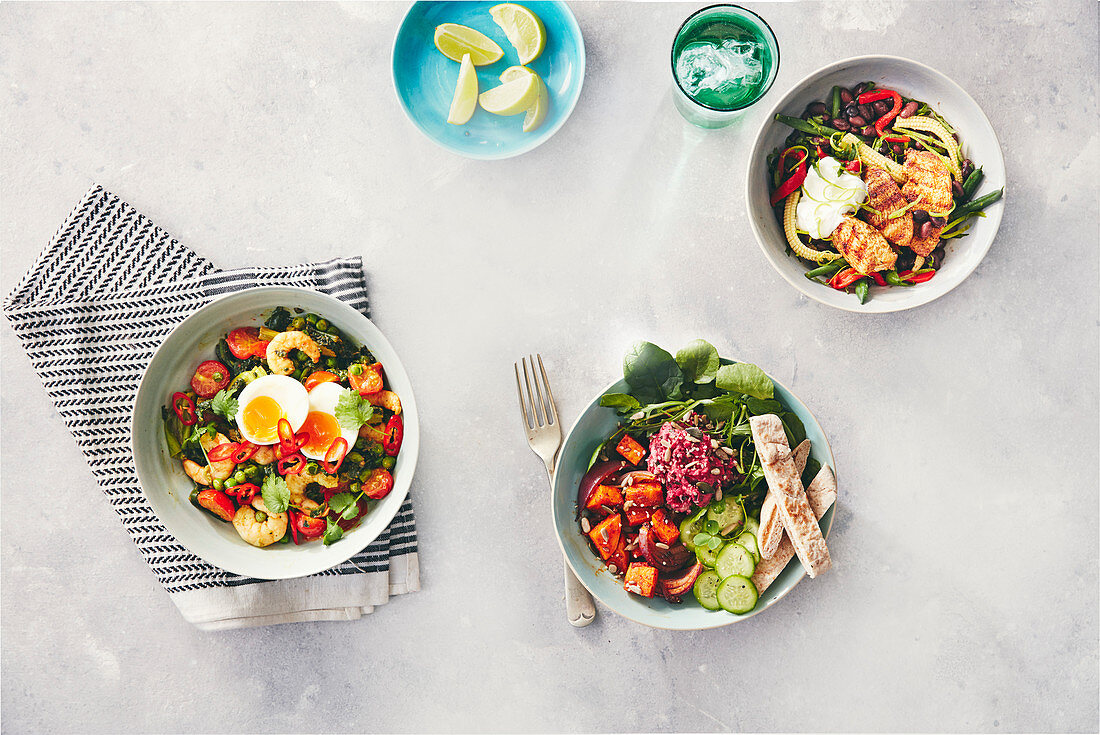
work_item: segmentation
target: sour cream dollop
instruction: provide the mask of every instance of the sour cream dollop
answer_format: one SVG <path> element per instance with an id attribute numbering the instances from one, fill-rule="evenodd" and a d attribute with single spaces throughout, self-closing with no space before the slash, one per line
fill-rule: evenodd
<path id="1" fill-rule="evenodd" d="M 867 186 L 859 177 L 845 171 L 837 159 L 826 156 L 810 168 L 801 189 L 801 195 L 796 210 L 798 229 L 807 232 L 812 239 L 827 239 L 840 223 L 843 216 L 852 213 L 867 198 Z"/>

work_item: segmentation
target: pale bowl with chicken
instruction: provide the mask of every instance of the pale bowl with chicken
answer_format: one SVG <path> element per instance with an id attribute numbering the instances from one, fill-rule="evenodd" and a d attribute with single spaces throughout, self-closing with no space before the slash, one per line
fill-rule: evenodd
<path id="1" fill-rule="evenodd" d="M 1005 175 L 1003 157 L 995 131 L 979 106 L 961 87 L 941 73 L 921 63 L 892 56 L 864 56 L 837 62 L 817 71 L 797 83 L 770 111 L 758 132 L 748 168 L 746 194 L 750 223 L 764 255 L 786 281 L 811 299 L 845 310 L 866 313 L 894 312 L 925 304 L 951 291 L 976 269 L 995 239 L 1004 206 L 1004 198 L 986 206 L 981 216 L 968 220 L 965 236 L 940 240 L 941 227 L 915 226 L 909 212 L 915 205 L 937 210 L 933 199 L 959 175 L 918 151 L 906 151 L 897 164 L 865 165 L 855 172 L 864 190 L 852 198 L 875 206 L 842 216 L 830 224 L 829 239 L 846 260 L 836 260 L 855 276 L 868 276 L 861 298 L 806 276 L 815 266 L 804 257 L 813 255 L 813 240 L 795 256 L 783 224 L 783 203 L 775 204 L 776 186 L 768 160 L 773 151 L 783 148 L 793 130 L 776 117 L 803 118 L 809 106 L 827 96 L 834 87 L 850 89 L 870 80 L 877 88 L 895 90 L 904 97 L 925 101 L 932 112 L 950 122 L 960 138 L 963 156 L 985 173 L 976 196 L 1004 189 Z M 884 274 L 899 271 L 902 262 L 911 263 L 917 258 L 936 258 L 935 278 L 910 285 L 871 285 Z M 892 211 L 905 215 L 891 218 L 874 214 Z M 838 130 L 834 138 L 839 143 L 846 137 Z M 790 201 L 792 218 L 796 202 Z"/>

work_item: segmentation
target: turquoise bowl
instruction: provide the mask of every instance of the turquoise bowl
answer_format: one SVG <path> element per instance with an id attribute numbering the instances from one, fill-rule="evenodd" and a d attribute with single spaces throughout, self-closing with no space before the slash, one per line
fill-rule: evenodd
<path id="1" fill-rule="evenodd" d="M 397 96 L 403 110 L 415 126 L 440 146 L 466 157 L 485 160 L 509 158 L 530 151 L 548 139 L 562 126 L 573 110 L 579 97 L 585 70 L 585 50 L 580 28 L 568 7 L 562 2 L 520 2 L 538 16 L 545 26 L 547 37 L 544 52 L 527 66 L 542 77 L 548 88 L 551 106 L 546 118 L 539 128 L 529 133 L 522 132 L 523 114 L 504 117 L 491 114 L 478 107 L 470 121 L 461 126 L 449 124 L 447 120 L 460 65 L 440 53 L 434 45 L 434 28 L 441 23 L 457 23 L 480 31 L 499 45 L 505 54 L 497 63 L 477 67 L 479 91 L 500 85 L 499 76 L 507 67 L 519 64 L 517 52 L 488 12 L 498 2 L 416 2 L 408 11 L 397 32 L 392 55 L 392 76 Z"/>
<path id="2" fill-rule="evenodd" d="M 751 617 L 769 608 L 793 589 L 806 573 L 795 557 L 761 596 L 756 607 L 749 614 L 737 615 L 720 610 L 709 611 L 700 606 L 690 592 L 678 606 L 659 598 L 647 598 L 627 593 L 619 580 L 607 572 L 599 557 L 591 550 L 575 519 L 577 490 L 594 451 L 619 425 L 618 414 L 612 409 L 599 406 L 599 397 L 608 392 L 628 392 L 629 388 L 623 379 L 609 386 L 587 406 L 570 430 L 559 454 L 552 496 L 553 519 L 558 539 L 566 560 L 584 586 L 607 607 L 630 620 L 656 628 L 676 630 L 699 630 L 725 626 Z M 800 418 L 811 442 L 811 457 L 837 471 L 831 448 L 820 424 L 804 403 L 772 377 L 775 382 L 775 398 Z M 825 537 L 829 534 L 836 508 L 835 503 L 821 519 L 820 524 Z"/>

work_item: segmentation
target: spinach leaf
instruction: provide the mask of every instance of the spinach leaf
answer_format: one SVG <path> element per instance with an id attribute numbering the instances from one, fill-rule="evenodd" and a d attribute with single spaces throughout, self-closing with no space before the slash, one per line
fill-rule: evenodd
<path id="1" fill-rule="evenodd" d="M 705 384 L 713 381 L 718 371 L 720 363 L 718 352 L 714 346 L 702 339 L 697 339 L 678 351 L 675 358 L 676 362 L 682 371 L 686 380 L 698 384 Z"/>
<path id="2" fill-rule="evenodd" d="M 820 462 L 810 456 L 807 461 L 803 476 L 804 486 L 808 486 L 817 475 L 820 470 L 821 466 Z"/>
<path id="3" fill-rule="evenodd" d="M 734 413 L 739 409 L 738 401 L 735 397 L 728 395 L 714 399 L 706 401 L 701 404 L 700 410 L 714 422 L 728 421 L 733 418 Z"/>
<path id="4" fill-rule="evenodd" d="M 291 316 L 288 310 L 283 305 L 275 308 L 265 322 L 265 327 L 280 332 L 286 331 L 291 320 Z"/>
<path id="5" fill-rule="evenodd" d="M 791 448 L 794 448 L 806 438 L 806 434 L 804 426 L 798 416 L 790 412 L 784 412 L 779 414 L 780 418 L 782 422 Z"/>
<path id="6" fill-rule="evenodd" d="M 651 343 L 642 341 L 634 344 L 631 350 L 625 355 L 623 370 L 625 380 L 631 387 L 633 395 L 643 404 L 657 403 L 682 397 L 682 385 L 684 377 L 679 366 L 670 353 Z"/>
<path id="7" fill-rule="evenodd" d="M 750 396 L 745 398 L 745 404 L 751 415 L 756 416 L 771 414 L 779 414 L 785 411 L 782 405 L 779 401 L 772 399 L 762 399 Z"/>
<path id="8" fill-rule="evenodd" d="M 716 385 L 721 389 L 731 392 L 740 393 L 762 399 L 771 399 L 774 394 L 774 385 L 770 378 L 756 365 L 749 363 L 736 363 L 731 365 L 724 365 L 719 368 L 715 381 Z"/>
<path id="9" fill-rule="evenodd" d="M 610 393 L 601 396 L 599 405 L 605 407 L 611 407 L 616 409 L 619 413 L 624 415 L 633 413 L 641 408 L 641 403 L 634 397 L 628 394 L 618 393 Z"/>

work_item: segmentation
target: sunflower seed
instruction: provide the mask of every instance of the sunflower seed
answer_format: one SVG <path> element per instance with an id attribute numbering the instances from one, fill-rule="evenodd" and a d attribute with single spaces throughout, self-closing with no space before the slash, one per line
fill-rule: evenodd
<path id="1" fill-rule="evenodd" d="M 608 571 L 613 574 L 617 574 L 618 570 L 617 566 L 614 564 L 609 564 L 608 567 Z"/>
<path id="2" fill-rule="evenodd" d="M 640 420 L 640 419 L 644 418 L 644 411 L 639 411 L 631 416 L 629 420 L 634 421 Z"/>
<path id="3" fill-rule="evenodd" d="M 743 524 L 740 522 L 734 522 L 723 528 L 720 532 L 721 535 L 727 535 L 729 534 L 741 526 Z"/>
<path id="4" fill-rule="evenodd" d="M 672 451 L 671 447 L 667 447 L 665 451 L 664 457 L 664 461 L 667 463 L 671 461 Z"/>
<path id="5" fill-rule="evenodd" d="M 712 438 L 710 441 L 710 444 L 712 448 L 716 449 L 720 446 L 719 442 L 715 439 Z"/>
<path id="6" fill-rule="evenodd" d="M 731 457 L 735 456 L 736 452 L 731 447 L 723 446 L 719 449 L 727 455 Z"/>
<path id="7" fill-rule="evenodd" d="M 633 475 L 627 475 L 622 482 L 622 487 L 629 487 L 633 485 L 634 479 Z"/>
<path id="8" fill-rule="evenodd" d="M 723 492 L 722 492 L 721 488 L 718 488 L 715 493 L 715 500 L 722 500 L 723 496 Z"/>
<path id="9" fill-rule="evenodd" d="M 718 468 L 713 468 L 710 470 L 710 474 L 715 475 L 720 475 L 722 471 Z"/>
<path id="10" fill-rule="evenodd" d="M 662 542 L 656 542 L 654 545 L 658 548 L 665 550 L 669 549 L 669 545 Z"/>
<path id="11" fill-rule="evenodd" d="M 580 522 L 581 528 L 584 533 L 589 533 L 591 529 L 591 525 L 587 517 L 582 517 Z"/>
<path id="12" fill-rule="evenodd" d="M 704 436 L 702 431 L 695 427 L 690 427 L 686 429 L 686 433 L 697 440 L 701 440 Z"/>
<path id="13" fill-rule="evenodd" d="M 633 501 L 628 500 L 623 503 L 623 506 L 624 510 L 628 509 L 634 505 Z"/>
<path id="14" fill-rule="evenodd" d="M 602 508 L 608 515 L 614 513 L 614 510 L 610 507 L 606 505 L 603 505 Z"/>

